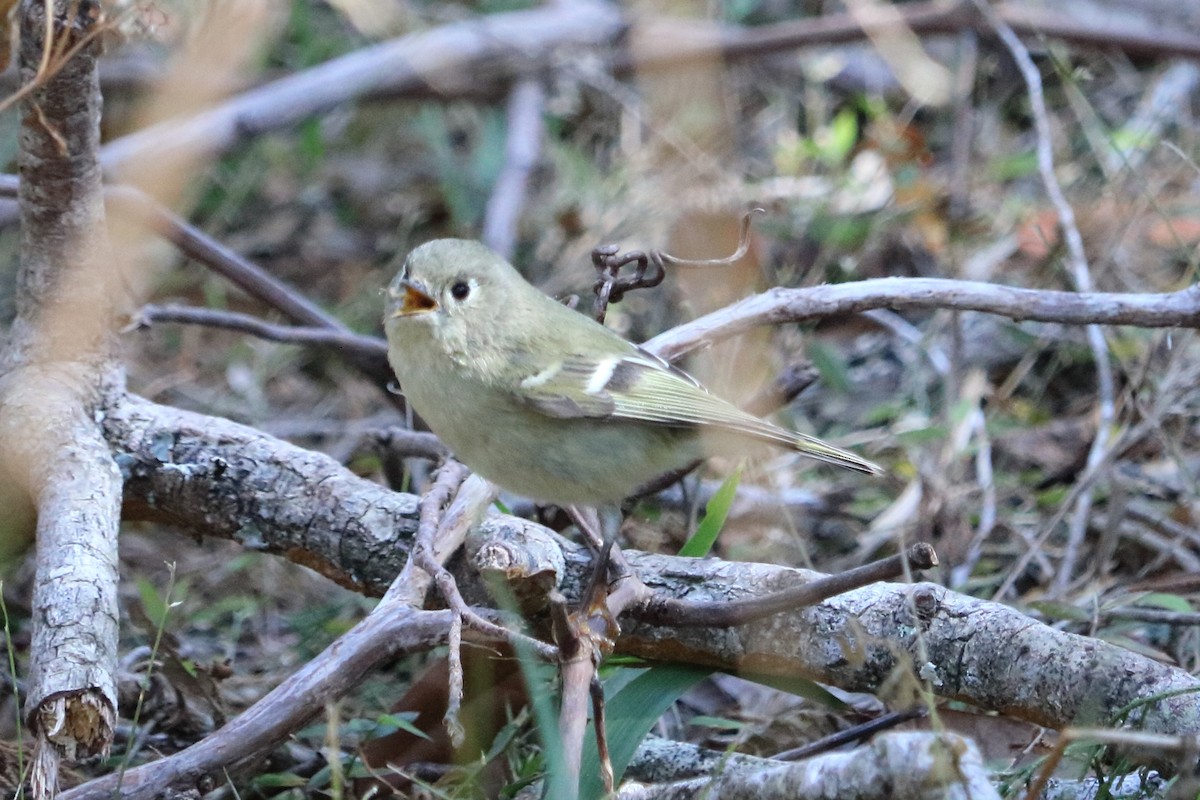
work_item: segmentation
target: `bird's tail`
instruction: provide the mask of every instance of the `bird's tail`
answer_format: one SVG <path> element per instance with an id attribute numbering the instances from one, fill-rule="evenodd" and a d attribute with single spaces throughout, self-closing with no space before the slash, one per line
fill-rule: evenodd
<path id="1" fill-rule="evenodd" d="M 786 431 L 790 439 L 785 443 L 790 449 L 817 460 L 865 473 L 878 475 L 885 472 L 880 466 L 868 460 L 862 458 L 852 453 L 829 444 L 819 439 L 795 432 Z"/>

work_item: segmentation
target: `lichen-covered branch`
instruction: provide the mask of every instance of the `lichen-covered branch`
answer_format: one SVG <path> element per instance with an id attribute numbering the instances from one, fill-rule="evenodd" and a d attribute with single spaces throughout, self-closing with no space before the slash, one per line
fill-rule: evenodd
<path id="1" fill-rule="evenodd" d="M 754 623 L 727 628 L 639 623 L 637 606 L 624 615 L 617 651 L 654 660 L 703 664 L 732 672 L 803 676 L 851 690 L 874 691 L 885 685 L 916 687 L 919 673 L 934 693 L 1052 727 L 1122 722 L 1114 717 L 1124 707 L 1166 692 L 1184 692 L 1137 709 L 1125 722 L 1153 732 L 1188 734 L 1200 733 L 1200 681 L 1183 671 L 1098 640 L 1059 631 L 1004 605 L 978 600 L 931 584 L 878 584 Z M 309 565 L 367 593 L 380 595 L 403 566 L 415 527 L 417 498 L 389 491 L 356 476 L 333 461 L 236 424 L 131 398 L 108 414 L 106 431 L 127 474 L 125 506 L 135 514 L 172 522 L 187 531 L 238 538 Z M 555 587 L 576 603 L 593 570 L 589 552 L 530 522 L 493 513 L 468 541 L 468 557 L 454 565 L 458 582 L 469 602 L 487 602 L 487 581 L 504 580 L 529 613 L 544 611 L 546 594 Z M 772 565 L 674 557 L 625 551 L 631 567 L 650 589 L 667 597 L 715 603 L 770 593 L 811 580 L 815 573 Z"/>
<path id="2" fill-rule="evenodd" d="M 0 501 L 7 509 L 0 517 L 0 541 L 6 556 L 18 550 L 36 530 L 37 549 L 29 681 L 24 710 L 35 739 L 30 780 L 34 798 L 54 796 L 60 760 L 107 752 L 111 743 L 116 714 L 117 608 L 117 543 L 121 481 L 95 417 L 106 395 L 122 378 L 114 353 L 117 298 L 122 295 L 121 276 L 107 239 L 98 152 L 101 102 L 96 67 L 101 9 L 97 2 L 27 0 L 19 5 L 21 81 L 30 88 L 23 99 L 19 156 L 21 233 L 16 316 L 0 363 Z"/>
<path id="3" fill-rule="evenodd" d="M 357 591 L 381 596 L 406 560 L 416 527 L 417 497 L 398 493 L 358 477 L 327 456 L 286 443 L 252 428 L 225 420 L 155 404 L 135 396 L 127 396 L 106 411 L 104 429 L 125 479 L 124 517 L 161 522 L 193 535 L 235 539 L 248 548 L 281 554 Z"/>

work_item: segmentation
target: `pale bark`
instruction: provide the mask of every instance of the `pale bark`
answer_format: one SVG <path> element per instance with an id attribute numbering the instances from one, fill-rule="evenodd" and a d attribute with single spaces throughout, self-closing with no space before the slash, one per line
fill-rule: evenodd
<path id="1" fill-rule="evenodd" d="M 0 359 L 0 473 L 6 478 L 5 497 L 25 509 L 4 533 L 6 550 L 30 535 L 27 525 L 36 513 L 37 563 L 33 600 L 33 634 L 25 712 L 35 740 L 31 781 L 35 798 L 56 793 L 58 761 L 106 752 L 111 743 L 116 710 L 117 604 L 116 544 L 122 482 L 96 420 L 106 396 L 122 378 L 114 354 L 113 322 L 121 283 L 104 231 L 104 209 L 98 160 L 100 99 L 96 69 L 98 6 L 93 2 L 27 0 L 20 5 L 22 81 L 39 83 L 23 102 L 20 153 L 21 262 L 17 288 L 17 313 L 8 345 Z M 55 15 L 47 27 L 47 10 Z"/>
<path id="2" fill-rule="evenodd" d="M 990 782 L 990 775 L 976 746 L 969 740 L 953 734 L 913 733 L 889 733 L 880 735 L 869 744 L 844 753 L 829 754 L 794 763 L 770 762 L 755 768 L 737 766 L 727 769 L 717 768 L 715 775 L 666 785 L 626 785 L 617 795 L 620 800 L 688 800 L 718 796 L 724 800 L 789 800 L 793 798 L 820 798 L 827 800 L 996 800 L 1001 796 Z"/>
<path id="3" fill-rule="evenodd" d="M 925 584 L 879 584 L 748 625 L 721 629 L 639 624 L 637 607 L 624 616 L 617 651 L 651 659 L 696 663 L 734 672 L 807 677 L 850 690 L 876 691 L 885 686 L 913 699 L 919 673 L 934 693 L 1054 728 L 1085 724 L 1122 724 L 1115 715 L 1129 704 L 1175 690 L 1190 690 L 1135 710 L 1124 723 L 1149 731 L 1176 734 L 1200 734 L 1200 682 L 1185 672 L 1099 640 L 1059 631 L 1008 607 Z M 234 423 L 179 411 L 132 398 L 107 417 L 106 432 L 127 475 L 126 509 L 170 521 L 187 531 L 245 539 L 251 530 L 255 547 L 285 554 L 368 594 L 381 594 L 403 565 L 415 526 L 416 498 L 384 490 L 327 459 Z M 457 578 L 468 601 L 489 603 L 485 578 L 508 580 L 526 611 L 536 614 L 545 608 L 547 592 L 554 587 L 576 601 L 592 572 L 586 550 L 533 523 L 493 513 L 468 541 L 468 557 L 457 564 Z M 765 594 L 811 579 L 816 573 L 771 565 L 626 552 L 633 569 L 651 588 L 669 597 L 716 602 Z"/>

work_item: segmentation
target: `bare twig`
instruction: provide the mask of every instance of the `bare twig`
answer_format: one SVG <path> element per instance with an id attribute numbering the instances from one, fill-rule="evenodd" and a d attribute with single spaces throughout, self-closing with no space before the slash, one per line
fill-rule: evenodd
<path id="1" fill-rule="evenodd" d="M 639 607 L 630 609 L 630 614 L 640 621 L 659 624 L 666 622 L 682 627 L 724 627 L 744 624 L 783 612 L 804 607 L 869 584 L 894 579 L 906 573 L 907 569 L 922 570 L 936 566 L 938 562 L 932 547 L 923 542 L 911 546 L 907 552 L 771 594 L 745 600 L 710 603 L 694 603 L 654 594 L 649 595 Z"/>
<path id="2" fill-rule="evenodd" d="M 373 438 L 383 447 L 393 454 L 403 457 L 420 457 L 433 460 L 443 459 L 449 455 L 449 451 L 437 436 L 431 433 L 411 430 L 399 427 L 391 427 L 373 433 Z"/>
<path id="3" fill-rule="evenodd" d="M 455 481 L 462 482 L 467 476 L 465 467 L 453 461 L 442 468 L 439 478 L 440 487 L 428 492 L 422 502 L 422 526 L 418 530 L 409 561 L 385 596 L 385 601 L 401 599 L 410 604 L 416 605 L 424 595 L 421 583 L 412 572 L 414 566 L 431 577 L 451 610 L 458 614 L 467 628 L 487 638 L 527 646 L 540 657 L 552 659 L 558 654 L 554 647 L 491 622 L 472 609 L 463 597 L 453 576 L 442 564 L 460 544 L 468 528 L 494 498 L 494 487 L 474 475 L 472 480 L 478 488 L 471 493 L 471 501 L 451 506 L 440 526 L 433 511 L 445 502 L 446 487 Z M 479 501 L 486 498 L 487 503 L 481 506 Z M 453 536 L 445 535 L 452 530 Z"/>
<path id="4" fill-rule="evenodd" d="M 310 344 L 358 354 L 376 360 L 378 373 L 391 372 L 387 362 L 387 343 L 382 339 L 327 327 L 300 327 L 274 324 L 248 314 L 200 307 L 171 304 L 163 305 L 150 304 L 141 307 L 127 328 L 145 328 L 161 322 L 192 324 L 242 332 L 270 341 L 294 344 Z"/>
<path id="5" fill-rule="evenodd" d="M 600 322 L 604 321 L 608 305 L 622 300 L 626 292 L 658 286 L 665 279 L 665 265 L 688 267 L 724 266 L 734 264 L 746 254 L 750 245 L 749 232 L 752 215 L 756 213 L 766 213 L 760 208 L 753 208 L 746 212 L 741 219 L 738 247 L 733 254 L 721 258 L 697 260 L 679 258 L 660 250 L 652 250 L 648 253 L 633 251 L 621 254 L 617 245 L 604 245 L 596 247 L 592 252 L 592 264 L 599 275 L 592 289 L 596 296 L 593 308 L 593 317 Z M 634 273 L 630 276 L 621 276 L 621 268 L 634 264 Z"/>
<path id="6" fill-rule="evenodd" d="M 1036 152 L 1039 171 L 1048 196 L 1058 215 L 1068 249 L 1071 278 L 1078 292 L 1092 292 L 1090 270 L 1073 210 L 1063 193 L 1054 171 L 1052 135 L 1044 99 L 1040 74 L 1029 53 L 1010 26 L 1002 20 L 985 0 L 976 0 L 976 5 L 1013 56 L 1027 85 L 1036 134 Z M 1115 417 L 1115 390 L 1107 343 L 1100 325 L 1090 323 L 1085 329 L 1097 372 L 1098 413 L 1097 432 L 1089 451 L 1087 463 L 1089 468 L 1095 468 L 1103 460 L 1109 443 L 1112 423 Z M 1065 592 L 1073 576 L 1085 534 L 1094 495 L 1090 488 L 1079 494 L 1069 526 L 1067 542 L 1053 588 L 1054 595 L 1060 596 Z"/>
<path id="7" fill-rule="evenodd" d="M 673 67 L 697 60 L 710 60 L 715 57 L 731 60 L 754 58 L 793 49 L 861 41 L 867 37 L 862 14 L 837 13 L 749 28 L 726 27 L 716 36 L 696 37 L 664 35 L 656 48 L 622 54 L 613 65 L 614 72 L 623 76 L 638 70 Z M 1076 45 L 1121 50 L 1132 56 L 1177 56 L 1195 58 L 1200 55 L 1200 37 L 1190 30 L 1160 28 L 1137 31 L 1121 24 L 1085 21 L 1062 14 L 999 4 L 997 11 L 1002 20 L 1022 36 L 1060 39 Z M 991 32 L 968 2 L 948 3 L 936 1 L 889 6 L 889 13 L 899 12 L 901 24 L 918 35 L 957 33 L 966 30 L 975 30 L 988 36 Z M 672 21 L 672 33 L 679 23 Z"/>
<path id="8" fill-rule="evenodd" d="M 598 675 L 594 674 L 589 688 L 590 692 L 597 748 L 598 759 L 601 773 L 601 782 L 606 796 L 610 796 L 614 789 L 615 777 L 608 742 L 606 713 L 604 689 Z"/>
<path id="9" fill-rule="evenodd" d="M 419 525 L 410 560 L 418 565 L 431 578 L 438 579 L 443 560 L 435 556 L 435 539 L 441 527 L 442 509 L 455 494 L 468 475 L 467 468 L 455 461 L 448 461 L 440 468 L 433 484 L 422 497 L 419 506 Z M 465 731 L 457 716 L 462 701 L 464 681 L 461 654 L 463 613 L 456 613 L 448 634 L 448 669 L 447 708 L 443 721 L 454 748 L 461 747 L 465 737 Z"/>
<path id="10" fill-rule="evenodd" d="M 1125 507 L 1124 512 L 1126 516 L 1170 538 L 1188 542 L 1192 548 L 1200 550 L 1200 530 L 1180 523 L 1139 502 L 1131 502 Z"/>
<path id="11" fill-rule="evenodd" d="M 537 78 L 525 78 L 517 82 L 510 92 L 507 107 L 507 132 L 504 165 L 500 174 L 497 178 L 486 208 L 481 238 L 484 243 L 505 258 L 511 260 L 515 249 L 518 224 L 525 202 L 529 178 L 537 164 L 541 151 L 545 91 Z"/>
<path id="12" fill-rule="evenodd" d="M 559 716 L 559 736 L 562 744 L 563 768 L 568 783 L 577 797 L 582 759 L 582 746 L 587 720 L 587 704 L 591 682 L 595 674 L 596 664 L 587 634 L 578 616 L 570 613 L 566 599 L 555 591 L 550 594 L 551 623 L 554 639 L 558 647 L 561 682 L 561 704 Z"/>
<path id="13" fill-rule="evenodd" d="M 326 312 L 295 289 L 189 223 L 140 190 L 129 186 L 110 186 L 105 189 L 106 200 L 120 204 L 136 219 L 174 244 L 186 255 L 222 276 L 251 296 L 278 310 L 295 323 L 323 329 L 348 337 L 356 337 L 340 320 Z M 384 387 L 393 380 L 391 370 L 378 358 L 378 352 L 363 352 L 363 348 L 377 351 L 377 346 L 359 340 L 360 347 L 352 345 L 345 351 L 347 359 L 378 385 Z M 0 196 L 15 196 L 21 185 L 16 175 L 0 175 Z M 244 327 L 255 327 L 246 321 Z"/>
<path id="14" fill-rule="evenodd" d="M 666 276 L 661 259 L 656 257 L 658 251 L 652 251 L 650 255 L 635 250 L 621 255 L 618 245 L 601 245 L 592 250 L 592 263 L 599 275 L 593 287 L 596 296 L 593 305 L 593 317 L 599 322 L 604 322 L 609 303 L 619 302 L 627 291 L 658 286 Z M 620 276 L 620 270 L 629 264 L 634 264 L 634 274 L 630 276 Z"/>
<path id="15" fill-rule="evenodd" d="M 755 295 L 676 327 L 645 342 L 642 347 L 671 361 L 697 348 L 735 336 L 762 325 L 798 322 L 889 307 L 896 309 L 950 309 L 980 311 L 1014 319 L 1072 324 L 1133 325 L 1152 328 L 1167 327 L 1200 327 L 1200 287 L 1194 286 L 1168 293 L 1117 293 L 1034 290 L 974 281 L 927 278 L 884 278 L 795 289 L 777 288 Z"/>
<path id="16" fill-rule="evenodd" d="M 467 733 L 459 718 L 464 692 L 464 677 L 462 659 L 462 639 L 463 619 L 462 615 L 455 615 L 451 622 L 447 639 L 447 663 L 448 669 L 447 706 L 442 720 L 454 749 L 462 748 Z"/>
<path id="17" fill-rule="evenodd" d="M 776 760 L 789 760 L 796 761 L 806 759 L 851 743 L 867 739 L 880 732 L 915 719 L 923 718 L 928 712 L 924 706 L 915 706 L 905 710 L 883 714 L 876 718 L 824 737 L 811 743 L 775 754 L 772 758 Z"/>

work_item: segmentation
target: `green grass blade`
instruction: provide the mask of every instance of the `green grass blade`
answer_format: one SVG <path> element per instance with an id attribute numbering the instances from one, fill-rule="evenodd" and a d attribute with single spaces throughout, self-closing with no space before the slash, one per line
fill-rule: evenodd
<path id="1" fill-rule="evenodd" d="M 709 553 L 718 535 L 723 528 L 734 499 L 742 475 L 743 465 L 739 465 L 725 480 L 706 505 L 705 515 L 694 534 L 688 540 L 679 551 L 679 556 L 692 557 L 704 557 Z"/>
<path id="2" fill-rule="evenodd" d="M 654 666 L 643 672 L 606 700 L 607 734 L 611 760 L 615 778 L 618 783 L 639 745 L 662 714 L 687 690 L 712 673 L 710 669 L 683 665 L 665 664 Z M 590 800 L 604 797 L 599 774 L 599 762 L 593 728 L 589 728 L 589 733 L 584 745 L 581 772 L 581 799 Z"/>

